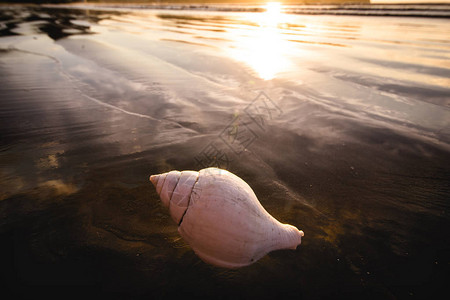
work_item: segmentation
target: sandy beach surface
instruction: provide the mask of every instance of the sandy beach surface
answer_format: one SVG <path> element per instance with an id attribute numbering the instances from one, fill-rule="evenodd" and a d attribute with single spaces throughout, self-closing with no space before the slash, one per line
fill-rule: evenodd
<path id="1" fill-rule="evenodd" d="M 2 293 L 9 293 L 15 299 L 42 296 L 64 298 L 91 296 L 118 299 L 192 297 L 222 299 L 436 299 L 446 291 L 450 274 L 450 22 L 445 18 L 349 16 L 282 14 L 276 11 L 242 12 L 191 10 L 103 8 L 88 7 L 72 8 L 0 6 L 0 260 Z M 216 165 L 237 174 L 252 187 L 265 209 L 283 223 L 292 224 L 306 233 L 298 250 L 275 251 L 251 266 L 235 270 L 212 267 L 201 261 L 181 237 L 147 176 L 172 170 L 195 170 Z"/>

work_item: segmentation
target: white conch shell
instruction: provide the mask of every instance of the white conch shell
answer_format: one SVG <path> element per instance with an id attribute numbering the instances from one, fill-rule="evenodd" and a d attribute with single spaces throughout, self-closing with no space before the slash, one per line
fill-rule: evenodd
<path id="1" fill-rule="evenodd" d="M 300 243 L 304 233 L 291 225 L 280 223 L 265 210 L 248 184 L 237 176 L 225 170 L 214 168 L 208 168 L 198 171 L 173 171 L 162 174 L 150 176 L 150 180 L 154 185 L 164 205 L 168 208 L 173 219 L 179 226 L 178 230 L 183 239 L 190 244 L 196 254 L 204 261 L 220 267 L 235 268 L 249 265 L 261 258 L 271 251 L 279 249 L 295 249 Z"/>

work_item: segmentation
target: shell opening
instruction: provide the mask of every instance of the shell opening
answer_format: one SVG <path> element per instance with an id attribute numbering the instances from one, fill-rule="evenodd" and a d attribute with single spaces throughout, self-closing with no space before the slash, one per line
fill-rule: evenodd
<path id="1" fill-rule="evenodd" d="M 301 244 L 301 240 L 305 233 L 301 230 L 299 230 L 294 226 L 287 224 L 283 224 L 285 234 L 285 238 L 284 239 L 277 248 L 280 249 L 290 249 L 295 250 Z"/>

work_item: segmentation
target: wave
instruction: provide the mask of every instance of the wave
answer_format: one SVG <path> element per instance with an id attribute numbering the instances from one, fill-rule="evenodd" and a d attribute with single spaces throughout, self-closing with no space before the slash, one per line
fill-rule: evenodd
<path id="1" fill-rule="evenodd" d="M 393 4 L 389 5 L 385 4 L 342 4 L 340 5 L 283 5 L 283 12 L 289 14 L 322 15 L 345 15 L 368 16 L 391 16 L 414 17 L 433 17 L 450 18 L 450 4 Z M 81 4 L 66 6 L 72 8 L 97 9 L 128 9 L 137 10 L 142 9 L 165 10 L 185 10 L 235 12 L 263 12 L 266 10 L 264 6 L 258 5 L 228 4 L 124 4 L 99 4 L 79 5 Z"/>

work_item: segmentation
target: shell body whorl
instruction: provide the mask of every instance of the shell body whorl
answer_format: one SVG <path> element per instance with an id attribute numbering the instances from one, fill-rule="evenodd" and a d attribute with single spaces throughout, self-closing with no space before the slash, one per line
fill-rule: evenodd
<path id="1" fill-rule="evenodd" d="M 214 168 L 206 168 L 198 172 L 190 171 L 173 171 L 158 175 L 152 175 L 150 178 L 160 196 L 163 203 L 169 210 L 173 219 L 179 225 L 178 230 L 183 239 L 188 242 L 195 252 L 202 260 L 217 266 L 232 268 L 242 267 L 253 263 L 271 251 L 279 249 L 295 249 L 301 242 L 301 238 L 304 234 L 294 226 L 280 223 L 265 210 L 248 184 L 237 176 L 225 170 Z"/>

